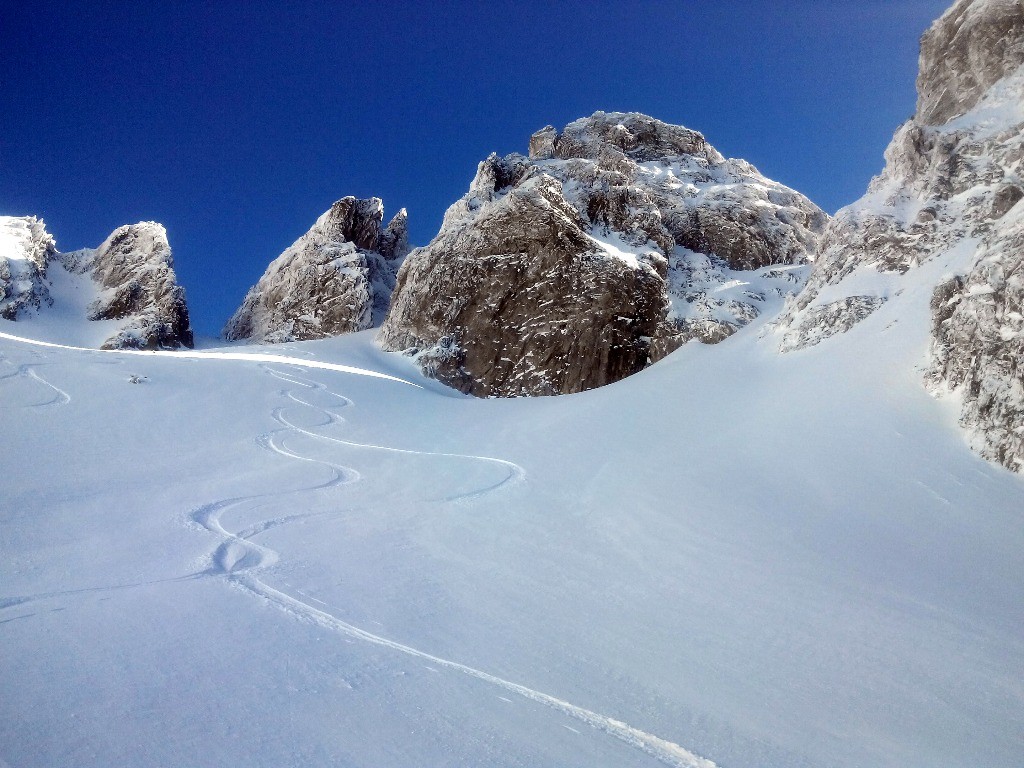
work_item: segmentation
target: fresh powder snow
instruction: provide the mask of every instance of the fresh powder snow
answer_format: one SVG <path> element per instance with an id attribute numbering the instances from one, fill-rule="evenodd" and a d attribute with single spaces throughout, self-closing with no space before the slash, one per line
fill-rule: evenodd
<path id="1" fill-rule="evenodd" d="M 67 293 L 56 270 L 54 311 L 0 324 L 3 480 L 0 576 L 0 759 L 13 766 L 326 765 L 1012 766 L 1019 761 L 1024 730 L 1024 530 L 1021 526 L 1023 479 L 972 454 L 956 423 L 956 403 L 931 398 L 919 382 L 926 360 L 929 275 L 829 344 L 780 355 L 763 317 L 714 348 L 691 342 L 659 364 L 616 384 L 572 396 L 502 400 L 468 398 L 423 377 L 407 358 L 378 351 L 371 332 L 280 347 L 234 346 L 175 352 L 98 351 L 57 310 Z"/>

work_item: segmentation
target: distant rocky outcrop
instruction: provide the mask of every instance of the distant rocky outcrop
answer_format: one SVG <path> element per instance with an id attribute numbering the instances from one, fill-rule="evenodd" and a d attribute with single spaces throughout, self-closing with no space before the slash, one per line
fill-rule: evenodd
<path id="1" fill-rule="evenodd" d="M 384 209 L 380 198 L 360 199 L 345 197 L 337 202 L 319 218 L 312 228 L 272 262 L 226 325 L 223 334 L 226 339 L 270 343 L 314 339 L 359 331 L 380 324 L 387 310 L 398 267 L 409 250 L 406 211 L 402 208 L 386 227 L 382 227 Z"/>
<path id="2" fill-rule="evenodd" d="M 851 328 L 887 302 L 897 300 L 922 265 L 938 262 L 946 275 L 936 287 L 932 300 L 931 362 L 926 381 L 936 393 L 954 389 L 963 400 L 961 420 L 981 454 L 1019 471 L 1024 469 L 1024 249 L 1024 177 L 1024 3 L 1004 0 L 960 0 L 929 29 L 922 41 L 918 113 L 898 131 L 886 153 L 886 166 L 860 201 L 839 212 L 829 225 L 809 283 L 784 314 L 779 325 L 782 350 L 799 349 Z M 869 274 L 880 274 L 882 279 L 864 280 Z"/>
<path id="3" fill-rule="evenodd" d="M 379 337 L 384 348 L 414 353 L 425 372 L 465 392 L 483 396 L 513 396 L 577 392 L 610 383 L 636 372 L 691 339 L 717 343 L 757 316 L 772 299 L 799 289 L 827 216 L 803 196 L 762 176 L 746 161 L 725 159 L 697 132 L 634 113 L 597 113 L 558 130 L 549 126 L 530 137 L 530 155 L 491 156 L 480 165 L 468 193 L 448 209 L 438 236 L 427 246 L 413 251 L 400 270 L 391 308 Z"/>
<path id="4" fill-rule="evenodd" d="M 58 252 L 54 239 L 45 229 L 42 221 L 34 217 L 0 217 L 0 289 L 4 293 L 0 305 L 0 316 L 13 321 L 22 317 L 29 309 L 40 310 L 53 305 L 47 272 L 55 267 L 88 278 L 96 298 L 90 305 L 83 320 L 120 320 L 117 332 L 102 343 L 104 349 L 150 349 L 192 346 L 193 341 L 184 291 L 177 283 L 165 228 L 154 221 L 119 227 L 97 248 L 64 253 Z"/>
<path id="5" fill-rule="evenodd" d="M 46 278 L 46 271 L 49 263 L 57 253 L 55 240 L 46 230 L 43 220 L 33 216 L 21 217 L 0 217 L 0 317 L 9 320 L 17 320 L 19 315 L 29 309 L 36 309 L 51 304 Z"/>
<path id="6" fill-rule="evenodd" d="M 165 228 L 155 221 L 120 226 L 93 253 L 80 252 L 68 266 L 90 274 L 102 292 L 89 308 L 88 320 L 127 320 L 117 334 L 107 339 L 101 346 L 106 349 L 167 349 L 193 345 L 193 337 L 183 288 L 177 284 L 171 252 Z"/>

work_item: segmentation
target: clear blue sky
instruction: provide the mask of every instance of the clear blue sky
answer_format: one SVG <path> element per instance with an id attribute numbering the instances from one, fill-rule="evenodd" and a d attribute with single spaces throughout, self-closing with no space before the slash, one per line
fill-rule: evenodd
<path id="1" fill-rule="evenodd" d="M 214 335 L 273 258 L 305 231 L 333 201 L 346 195 L 382 197 L 387 215 L 407 206 L 415 245 L 433 238 L 446 207 L 464 193 L 479 161 L 492 152 L 525 151 L 530 133 L 548 123 L 558 126 L 597 110 L 638 111 L 701 131 L 725 155 L 747 158 L 768 175 L 801 191 L 830 212 L 859 197 L 882 164 L 882 153 L 896 127 L 913 113 L 918 38 L 951 0 L 679 0 L 675 2 L 359 2 L 305 3 L 22 2 L 0 1 L 0 215 L 42 215 L 62 250 L 98 245 L 118 224 L 153 219 L 165 223 L 198 333 Z"/>

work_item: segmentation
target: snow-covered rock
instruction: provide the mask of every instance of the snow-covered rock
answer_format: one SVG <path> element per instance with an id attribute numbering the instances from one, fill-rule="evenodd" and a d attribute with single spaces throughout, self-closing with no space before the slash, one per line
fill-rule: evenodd
<path id="1" fill-rule="evenodd" d="M 37 309 L 51 303 L 46 280 L 46 268 L 56 253 L 55 239 L 46 231 L 44 222 L 35 216 L 22 217 L 0 217 L 0 317 L 10 320 L 18 320 L 18 314 L 29 308 Z"/>
<path id="2" fill-rule="evenodd" d="M 1019 0 L 958 0 L 932 27 L 922 39 L 916 120 L 921 125 L 940 125 L 971 110 L 997 81 L 1024 64 L 1024 3 Z"/>
<path id="3" fill-rule="evenodd" d="M 163 349 L 183 346 L 192 347 L 193 339 L 183 288 L 177 284 L 171 252 L 165 228 L 157 222 L 140 222 L 119 227 L 93 252 L 79 251 L 64 259 L 70 268 L 90 274 L 101 290 L 100 296 L 89 306 L 88 320 L 125 320 L 119 331 L 102 343 L 104 349 Z"/>
<path id="4" fill-rule="evenodd" d="M 964 400 L 961 421 L 981 454 L 1017 470 L 1024 468 L 1024 340 L 1021 317 L 1023 252 L 1021 245 L 1024 139 L 1024 3 L 1001 0 L 960 0 L 923 37 L 917 116 L 900 128 L 886 152 L 886 168 L 872 182 L 865 197 L 838 213 L 829 225 L 807 287 L 788 308 L 778 325 L 783 351 L 799 349 L 850 329 L 886 302 L 897 301 L 919 267 L 940 257 L 951 266 L 932 299 L 933 329 L 927 382 L 936 393 L 953 387 Z M 951 45 L 949 56 L 939 54 Z"/>
<path id="5" fill-rule="evenodd" d="M 491 156 L 480 165 L 468 193 L 448 209 L 440 231 L 431 244 L 412 253 L 403 265 L 380 339 L 386 349 L 415 353 L 424 371 L 461 390 L 482 396 L 512 396 L 576 392 L 609 383 L 634 373 L 691 339 L 717 343 L 759 315 L 772 299 L 797 290 L 828 217 L 802 195 L 764 177 L 747 161 L 726 159 L 697 132 L 639 114 L 599 112 L 569 124 L 561 133 L 550 125 L 530 137 L 530 155 Z"/>
<path id="6" fill-rule="evenodd" d="M 383 205 L 379 197 L 360 200 L 350 196 L 338 201 L 318 219 L 312 228 L 272 262 L 227 324 L 223 333 L 227 340 L 247 339 L 267 343 L 315 339 L 359 331 L 380 324 L 387 310 L 398 267 L 408 251 L 407 216 L 404 208 L 382 229 Z"/>
<path id="7" fill-rule="evenodd" d="M 119 227 L 97 248 L 60 253 L 42 221 L 34 217 L 0 217 L 0 317 L 11 320 L 33 318 L 40 311 L 62 315 L 58 325 L 91 321 L 108 321 L 96 325 L 104 335 L 93 342 L 105 349 L 165 349 L 192 345 L 193 341 L 184 291 L 177 283 L 165 227 L 152 221 Z M 54 308 L 53 282 L 56 278 L 69 291 L 62 291 L 65 305 Z"/>

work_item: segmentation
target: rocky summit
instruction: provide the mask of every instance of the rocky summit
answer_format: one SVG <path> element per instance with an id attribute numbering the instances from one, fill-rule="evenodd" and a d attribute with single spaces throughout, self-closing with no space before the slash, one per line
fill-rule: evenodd
<path id="1" fill-rule="evenodd" d="M 405 209 L 400 210 L 386 227 L 382 227 L 384 207 L 380 198 L 358 199 L 350 196 L 339 200 L 317 220 L 313 227 L 271 263 L 256 285 L 250 289 L 241 306 L 227 323 L 222 335 L 229 340 L 247 339 L 255 342 L 270 343 L 315 339 L 363 330 L 379 324 L 387 310 L 397 270 L 408 250 L 407 217 Z"/>
<path id="2" fill-rule="evenodd" d="M 126 320 L 118 332 L 103 343 L 102 348 L 162 349 L 194 345 L 183 288 L 177 284 L 170 248 L 165 228 L 157 222 L 141 222 L 137 224 L 119 227 L 93 252 L 79 252 L 66 261 L 69 268 L 90 274 L 101 290 L 101 294 L 89 308 L 88 320 Z"/>
<path id="3" fill-rule="evenodd" d="M 1024 146 L 1024 3 L 1001 0 L 960 0 L 929 29 L 922 39 L 918 113 L 898 130 L 886 153 L 886 165 L 863 198 L 837 214 L 828 227 L 814 270 L 804 291 L 789 306 L 778 325 L 783 351 L 801 350 L 854 327 L 877 309 L 921 283 L 920 267 L 938 262 L 938 281 L 932 284 L 931 325 L 926 383 L 938 395 L 951 391 L 962 401 L 961 421 L 977 451 L 1017 471 L 1024 469 L 1024 220 L 1022 164 Z"/>
<path id="4" fill-rule="evenodd" d="M 447 210 L 440 232 L 429 245 L 412 252 L 399 272 L 391 307 L 379 337 L 384 348 L 414 354 L 425 372 L 465 392 L 485 397 L 573 393 L 617 381 L 644 368 L 689 340 L 719 342 L 760 314 L 773 300 L 798 290 L 828 217 L 805 197 L 765 177 L 746 161 L 725 158 L 697 132 L 639 114 L 598 112 L 558 130 L 549 126 L 531 136 L 528 155 L 491 156 L 481 164 L 467 194 Z"/>

